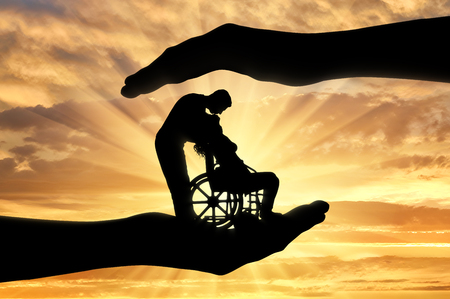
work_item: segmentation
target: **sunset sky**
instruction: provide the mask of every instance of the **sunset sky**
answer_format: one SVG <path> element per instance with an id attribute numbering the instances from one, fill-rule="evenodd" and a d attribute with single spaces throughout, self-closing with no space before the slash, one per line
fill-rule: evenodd
<path id="1" fill-rule="evenodd" d="M 332 298 L 449 298 L 450 287 L 450 85 L 443 83 L 375 78 L 357 78 L 334 80 L 301 87 L 289 87 L 273 83 L 265 83 L 231 72 L 219 71 L 176 85 L 167 85 L 152 93 L 132 99 L 123 98 L 119 93 L 125 78 L 151 62 L 167 48 L 229 22 L 252 27 L 307 33 L 352 29 L 415 19 L 450 15 L 450 1 L 439 0 L 295 1 L 244 0 L 224 1 L 199 0 L 185 1 L 0 0 L 0 215 L 46 219 L 86 221 L 120 218 L 152 211 L 173 214 L 172 202 L 156 157 L 154 137 L 176 100 L 188 93 L 210 94 L 218 89 L 228 89 L 234 104 L 220 117 L 224 133 L 239 146 L 238 155 L 256 170 L 276 172 L 282 184 L 273 209 L 281 213 L 316 200 L 325 200 L 331 204 L 325 222 L 302 234 L 283 251 L 224 276 L 185 270 L 146 266 L 105 269 L 39 279 L 0 284 L 0 298 L 286 298 L 299 297 Z M 190 178 L 204 172 L 204 161 L 186 144 Z M 338 45 L 329 45 L 330 56 Z"/>

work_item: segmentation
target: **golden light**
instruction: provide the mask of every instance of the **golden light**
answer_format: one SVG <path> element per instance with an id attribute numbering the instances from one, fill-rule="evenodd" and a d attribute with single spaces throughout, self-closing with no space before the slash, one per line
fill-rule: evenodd
<path id="1" fill-rule="evenodd" d="M 0 298 L 84 298 L 88 297 L 119 298 L 215 298 L 281 298 L 302 297 L 333 298 L 447 298 L 449 281 L 446 275 L 450 269 L 448 210 L 450 203 L 449 170 L 450 87 L 446 84 L 414 81 L 361 78 L 334 80 L 301 87 L 291 87 L 264 82 L 226 71 L 217 71 L 180 84 L 164 86 L 155 92 L 132 99 L 123 99 L 119 93 L 125 77 L 149 63 L 169 47 L 228 22 L 256 27 L 297 32 L 316 32 L 349 29 L 403 20 L 449 14 L 449 7 L 424 1 L 387 1 L 361 5 L 355 2 L 312 1 L 308 2 L 280 1 L 268 4 L 251 1 L 223 3 L 201 0 L 184 2 L 126 1 L 103 4 L 80 1 L 68 4 L 46 1 L 1 4 L 0 21 L 1 55 L 0 135 L 0 210 L 2 215 L 67 220 L 104 220 L 153 211 L 173 214 L 172 202 L 154 150 L 155 135 L 175 102 L 186 93 L 210 94 L 218 89 L 228 89 L 234 104 L 220 116 L 224 132 L 239 148 L 237 153 L 248 165 L 259 171 L 272 171 L 281 179 L 281 187 L 275 203 L 275 211 L 286 212 L 295 206 L 318 200 L 326 200 L 332 205 L 325 222 L 300 236 L 283 251 L 224 276 L 218 276 L 192 271 L 146 266 L 105 269 L 41 279 L 0 284 Z M 191 179 L 205 171 L 204 161 L 186 143 L 185 150 Z M 143 228 L 144 239 L 152 228 Z"/>

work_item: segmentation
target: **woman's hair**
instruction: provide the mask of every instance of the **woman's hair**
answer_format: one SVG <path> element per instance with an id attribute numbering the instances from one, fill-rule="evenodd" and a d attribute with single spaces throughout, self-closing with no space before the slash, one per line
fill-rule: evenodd
<path id="1" fill-rule="evenodd" d="M 205 146 L 198 143 L 196 143 L 193 147 L 196 153 L 201 157 L 205 157 L 206 153 L 206 151 Z"/>

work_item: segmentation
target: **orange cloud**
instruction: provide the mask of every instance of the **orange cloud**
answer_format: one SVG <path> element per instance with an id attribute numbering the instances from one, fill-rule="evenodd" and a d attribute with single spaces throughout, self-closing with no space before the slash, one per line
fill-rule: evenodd
<path id="1" fill-rule="evenodd" d="M 81 293 L 84 298 L 104 296 L 117 297 L 156 297 L 164 294 L 174 298 L 185 297 L 187 293 L 200 297 L 241 297 L 258 295 L 267 297 L 280 298 L 299 296 L 309 297 L 336 296 L 340 293 L 360 291 L 359 297 L 363 298 L 375 291 L 394 291 L 398 292 L 414 290 L 449 290 L 450 282 L 441 269 L 448 269 L 450 265 L 450 258 L 407 258 L 396 256 L 384 256 L 358 259 L 345 261 L 336 257 L 307 258 L 300 260 L 275 260 L 249 265 L 228 275 L 220 277 L 198 272 L 156 267 L 132 267 L 112 269 L 106 269 L 30 281 L 2 284 L 7 287 L 0 290 L 0 296 L 9 297 L 19 290 L 22 298 L 32 296 L 59 298 L 76 297 Z"/>
<path id="2" fill-rule="evenodd" d="M 1 160 L 3 175 L 0 181 L 2 192 L 6 194 L 10 193 L 25 194 L 23 193 L 40 194 L 99 194 L 132 192 L 160 192 L 165 190 L 165 185 L 160 181 L 153 181 L 139 176 L 135 176 L 97 165 L 70 158 L 57 161 L 48 161 L 41 159 L 36 159 L 29 162 L 29 170 L 11 172 L 11 168 L 16 165 L 11 158 Z"/>
<path id="3" fill-rule="evenodd" d="M 324 165 L 332 163 L 346 165 L 376 165 L 381 168 L 398 168 L 407 171 L 416 171 L 422 168 L 445 168 L 449 153 L 441 145 L 447 143 L 450 130 L 450 112 L 447 108 L 447 93 L 441 95 L 427 94 L 415 99 L 400 99 L 394 94 L 379 91 L 353 95 L 345 93 L 336 94 L 320 93 L 310 93 L 301 95 L 287 96 L 277 99 L 268 99 L 265 104 L 257 104 L 256 113 L 258 117 L 248 116 L 258 127 L 264 128 L 263 139 L 258 143 L 280 150 L 280 159 L 275 160 L 271 156 L 271 163 L 275 161 L 281 165 L 303 164 L 310 165 Z M 441 150 L 435 154 L 430 154 L 430 150 L 437 147 Z M 268 128 L 266 119 L 272 119 Z"/>
<path id="4" fill-rule="evenodd" d="M 144 97 L 126 101 L 118 97 L 125 76 L 149 63 L 167 48 L 227 22 L 256 27 L 297 32 L 314 32 L 349 29 L 417 18 L 450 15 L 450 7 L 441 1 L 268 1 L 232 1 L 226 4 L 209 0 L 193 1 L 26 1 L 0 1 L 0 135 L 0 207 L 2 214 L 27 215 L 44 218 L 112 218 L 121 213 L 128 214 L 160 209 L 171 212 L 171 202 L 153 150 L 153 138 L 174 101 L 154 95 L 155 101 Z M 349 190 L 363 189 L 352 198 L 389 198 L 389 192 L 403 192 L 403 202 L 410 200 L 406 184 L 438 189 L 445 195 L 427 198 L 426 188 L 414 196 L 431 205 L 433 200 L 445 202 L 449 133 L 448 90 L 441 85 L 409 84 L 395 80 L 365 80 L 352 79 L 325 83 L 296 90 L 296 95 L 267 100 L 263 106 L 261 97 L 251 106 L 234 104 L 229 122 L 224 120 L 224 130 L 237 138 L 243 157 L 282 174 L 287 169 L 281 183 L 291 180 L 296 202 L 342 192 L 341 199 L 350 197 Z M 448 290 L 449 258 L 408 258 L 395 255 L 357 258 L 366 251 L 360 249 L 351 260 L 340 259 L 340 251 L 329 257 L 280 260 L 276 257 L 251 265 L 224 277 L 216 277 L 196 272 L 152 267 L 136 267 L 99 270 L 52 278 L 0 285 L 0 297 L 42 298 L 109 297 L 241 297 L 346 296 L 346 291 L 363 292 L 349 297 L 381 296 L 376 291 L 396 290 L 390 296 L 409 297 L 405 290 Z M 363 203 L 335 202 L 323 227 L 302 236 L 299 241 L 348 242 L 448 242 L 448 210 L 373 202 Z M 248 82 L 238 75 L 212 75 L 198 80 L 241 90 L 240 95 L 252 95 L 252 89 L 272 95 L 275 87 L 268 88 L 261 83 L 239 85 L 235 82 Z M 164 88 L 165 95 L 195 92 L 204 86 L 193 82 Z M 318 184 L 298 183 L 295 177 L 317 175 Z M 395 181 L 396 168 L 413 175 Z M 380 183 L 368 191 L 365 185 L 369 182 Z M 357 171 L 338 168 L 348 166 L 360 167 Z M 279 95 L 286 90 L 276 86 Z M 322 92 L 330 87 L 333 92 Z M 161 192 L 160 199 L 154 191 Z"/>
<path id="5" fill-rule="evenodd" d="M 415 171 L 424 168 L 434 168 L 432 167 L 441 168 L 447 168 L 449 164 L 449 157 L 442 155 L 437 156 L 423 155 L 414 155 L 410 156 L 406 156 L 394 159 L 395 160 L 385 161 L 379 164 L 383 168 L 388 168 L 390 167 Z M 421 178 L 425 178 L 423 175 Z M 432 176 L 427 178 L 433 178 Z"/>
<path id="6" fill-rule="evenodd" d="M 144 199 L 145 195 L 154 202 L 150 206 L 142 200 L 140 209 L 134 202 L 132 210 L 141 212 L 147 208 L 161 202 L 171 208 L 171 201 L 162 174 L 159 170 L 153 145 L 155 133 L 161 124 L 158 120 L 165 117 L 166 110 L 148 99 L 138 99 L 130 101 L 122 99 L 106 102 L 91 102 L 79 103 L 71 101 L 54 105 L 47 108 L 39 105 L 34 107 L 16 107 L 0 112 L 0 131 L 5 133 L 0 147 L 10 156 L 0 160 L 0 199 L 5 200 L 3 205 L 8 215 L 16 210 L 16 205 L 25 205 L 22 209 L 28 215 L 26 205 L 47 205 L 50 210 L 63 205 L 65 209 L 84 210 L 94 203 L 101 205 L 109 201 L 111 205 L 127 194 L 132 198 L 137 196 Z M 66 200 L 75 201 L 79 199 L 80 205 L 63 204 Z M 79 196 L 91 196 L 91 204 L 85 201 Z M 100 215 L 103 208 L 97 208 Z M 23 201 L 28 198 L 32 200 Z"/>

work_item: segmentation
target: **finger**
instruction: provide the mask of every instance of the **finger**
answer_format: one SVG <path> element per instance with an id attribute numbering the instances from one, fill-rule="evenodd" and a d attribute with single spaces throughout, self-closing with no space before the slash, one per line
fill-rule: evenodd
<path id="1" fill-rule="evenodd" d="M 125 85 L 121 91 L 122 95 L 129 97 L 134 97 L 140 94 L 152 92 L 166 84 L 179 83 L 195 78 L 216 70 L 228 70 L 251 76 L 258 79 L 268 77 L 267 72 L 261 72 L 258 68 L 265 64 L 264 58 L 270 53 L 275 55 L 271 49 L 267 49 L 266 40 L 267 31 L 245 27 L 233 24 L 225 24 L 203 35 L 192 38 L 167 49 L 154 61 L 149 65 L 136 73 L 126 78 Z"/>
<path id="2" fill-rule="evenodd" d="M 318 213 L 324 213 L 328 212 L 329 208 L 330 205 L 326 202 L 324 201 L 318 200 L 310 204 L 311 207 L 315 209 Z"/>
<path id="3" fill-rule="evenodd" d="M 165 58 L 164 52 L 160 57 L 148 66 L 140 70 L 136 73 L 130 76 L 125 79 L 125 86 L 122 87 L 121 92 L 122 95 L 129 98 L 133 98 L 141 94 L 148 93 L 153 91 L 170 82 L 170 80 L 164 74 L 167 68 L 170 68 L 171 59 Z"/>
<path id="4" fill-rule="evenodd" d="M 222 42 L 218 35 L 223 34 L 214 30 L 206 34 L 189 39 L 177 45 L 167 49 L 155 60 L 151 64 L 125 79 L 125 84 L 121 91 L 122 95 L 130 98 L 138 96 L 139 94 L 150 93 L 167 84 L 181 83 L 189 79 L 195 78 L 218 69 L 220 61 L 217 57 L 221 47 L 216 44 Z"/>
<path id="5" fill-rule="evenodd" d="M 292 226 L 304 231 L 309 229 L 325 220 L 325 213 L 327 213 L 329 209 L 329 204 L 324 201 L 316 201 L 308 205 L 299 206 L 293 209 L 284 215 L 288 220 L 292 222 Z"/>

